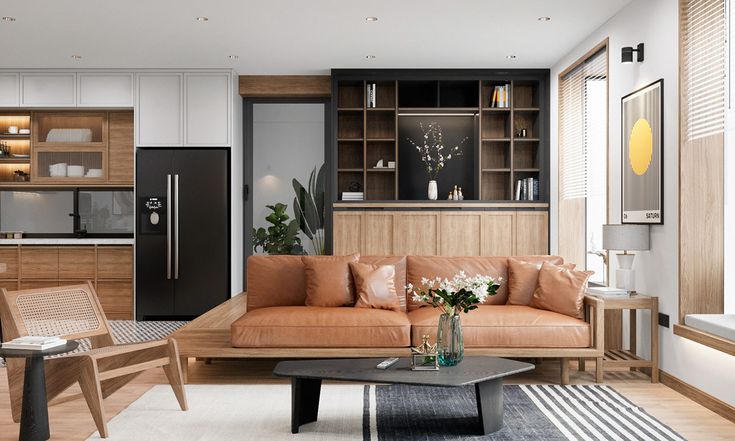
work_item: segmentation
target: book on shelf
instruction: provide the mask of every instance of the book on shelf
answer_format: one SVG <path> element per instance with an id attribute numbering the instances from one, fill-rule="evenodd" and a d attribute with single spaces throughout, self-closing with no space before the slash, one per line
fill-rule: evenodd
<path id="1" fill-rule="evenodd" d="M 506 108 L 510 106 L 509 92 L 510 90 L 509 83 L 504 85 L 500 85 L 494 86 L 492 95 L 491 100 L 491 107 L 496 108 Z"/>
<path id="2" fill-rule="evenodd" d="M 601 297 L 625 297 L 629 296 L 629 292 L 624 289 L 610 287 L 600 286 L 595 286 L 593 287 L 588 287 L 586 291 L 589 294 Z"/>
<path id="3" fill-rule="evenodd" d="M 39 351 L 65 345 L 68 341 L 57 336 L 25 336 L 23 337 L 19 337 L 8 342 L 2 343 L 2 348 L 5 349 L 28 350 L 39 350 Z"/>
<path id="4" fill-rule="evenodd" d="M 515 195 L 515 200 L 520 201 L 532 201 L 539 200 L 539 181 L 537 178 L 530 177 L 521 179 L 516 180 Z"/>
<path id="5" fill-rule="evenodd" d="M 364 200 L 364 193 L 362 192 L 342 192 L 342 200 L 345 201 L 360 201 Z"/>
<path id="6" fill-rule="evenodd" d="M 377 106 L 376 97 L 377 87 L 376 83 L 368 83 L 367 86 L 367 107 L 372 108 L 378 107 Z"/>

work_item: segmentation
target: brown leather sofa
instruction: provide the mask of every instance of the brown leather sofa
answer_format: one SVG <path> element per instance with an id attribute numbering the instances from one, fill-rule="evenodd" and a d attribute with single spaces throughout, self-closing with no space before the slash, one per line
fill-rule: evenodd
<path id="1" fill-rule="evenodd" d="M 284 349 L 290 348 L 293 357 L 357 357 L 408 356 L 410 346 L 420 344 L 422 334 L 435 335 L 440 310 L 414 302 L 410 295 L 400 296 L 401 311 L 348 307 L 329 308 L 305 306 L 306 292 L 304 267 L 299 256 L 251 256 L 248 261 L 247 313 L 231 325 L 231 342 L 233 347 L 257 350 L 259 356 L 267 355 L 269 350 L 282 354 Z M 568 358 L 594 358 L 599 361 L 603 355 L 603 315 L 602 301 L 592 297 L 585 297 L 585 320 L 527 306 L 506 305 L 508 294 L 507 284 L 503 284 L 497 294 L 476 310 L 462 316 L 462 324 L 466 353 L 514 357 L 545 358 L 561 358 L 562 383 L 568 383 Z M 362 256 L 360 263 L 396 265 L 396 286 L 404 286 L 408 283 L 419 284 L 422 277 L 450 277 L 462 270 L 469 274 L 484 274 L 508 280 L 508 257 L 426 257 L 412 256 L 370 257 Z M 517 259 L 533 262 L 549 261 L 558 265 L 564 262 L 558 256 L 522 256 Z M 601 370 L 596 378 L 601 382 Z"/>

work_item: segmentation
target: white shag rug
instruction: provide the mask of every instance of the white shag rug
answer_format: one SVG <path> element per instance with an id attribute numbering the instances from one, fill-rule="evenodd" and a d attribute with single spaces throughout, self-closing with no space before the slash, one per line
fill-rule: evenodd
<path id="1" fill-rule="evenodd" d="M 186 385 L 189 411 L 181 411 L 169 385 L 157 385 L 108 422 L 108 441 L 161 441 L 165 440 L 188 441 L 233 440 L 291 440 L 305 441 L 318 440 L 363 440 L 363 407 L 365 386 L 356 384 L 334 385 L 322 385 L 318 421 L 301 426 L 299 435 L 292 435 L 290 430 L 291 406 L 291 394 L 290 385 Z M 96 431 L 88 440 L 102 440 Z"/>

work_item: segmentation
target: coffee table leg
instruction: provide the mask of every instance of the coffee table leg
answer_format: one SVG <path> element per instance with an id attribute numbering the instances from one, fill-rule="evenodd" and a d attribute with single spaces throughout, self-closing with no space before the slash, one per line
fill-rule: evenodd
<path id="1" fill-rule="evenodd" d="M 49 429 L 47 401 L 44 368 L 44 361 L 42 357 L 31 357 L 26 359 L 20 431 L 19 441 L 44 441 L 49 439 L 50 435 Z"/>
<path id="2" fill-rule="evenodd" d="M 503 384 L 502 379 L 494 379 L 475 384 L 478 413 L 482 434 L 487 435 L 501 429 L 503 424 L 503 413 L 504 409 L 503 400 Z"/>
<path id="3" fill-rule="evenodd" d="M 316 421 L 318 412 L 321 384 L 321 379 L 312 379 L 293 377 L 291 386 L 292 396 L 292 412 L 291 427 L 292 433 L 298 433 L 300 425 Z"/>

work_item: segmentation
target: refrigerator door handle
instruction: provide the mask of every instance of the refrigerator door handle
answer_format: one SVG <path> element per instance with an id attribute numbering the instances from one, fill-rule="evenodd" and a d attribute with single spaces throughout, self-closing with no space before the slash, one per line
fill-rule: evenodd
<path id="1" fill-rule="evenodd" d="M 179 175 L 175 173 L 174 178 L 174 199 L 175 207 L 174 230 L 174 245 L 175 249 L 174 262 L 174 279 L 179 279 L 179 253 L 180 249 L 179 242 Z"/>
<path id="2" fill-rule="evenodd" d="M 172 198 L 172 192 L 171 181 L 172 175 L 168 173 L 167 178 L 167 205 L 166 209 L 167 211 L 167 215 L 166 236 L 167 234 L 166 243 L 166 257 L 167 279 L 171 280 L 172 258 L 172 231 L 171 227 L 172 215 L 172 208 L 171 204 Z"/>

